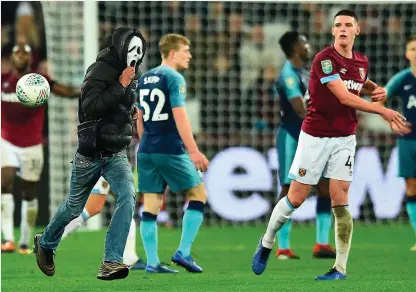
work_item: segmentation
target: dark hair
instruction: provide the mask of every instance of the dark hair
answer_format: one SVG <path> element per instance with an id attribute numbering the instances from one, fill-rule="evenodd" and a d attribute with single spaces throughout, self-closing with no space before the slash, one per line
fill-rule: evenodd
<path id="1" fill-rule="evenodd" d="M 293 55 L 295 46 L 299 39 L 300 33 L 296 31 L 289 31 L 285 33 L 284 33 L 279 40 L 279 42 L 280 46 L 287 58 L 289 58 Z"/>
<path id="2" fill-rule="evenodd" d="M 341 10 L 337 13 L 335 14 L 334 19 L 338 16 L 348 16 L 353 17 L 358 23 L 358 17 L 354 11 L 346 9 L 342 9 L 344 10 Z"/>
<path id="3" fill-rule="evenodd" d="M 415 41 L 416 41 L 416 34 L 411 34 L 406 40 L 406 41 L 405 45 L 407 46 L 410 42 Z"/>

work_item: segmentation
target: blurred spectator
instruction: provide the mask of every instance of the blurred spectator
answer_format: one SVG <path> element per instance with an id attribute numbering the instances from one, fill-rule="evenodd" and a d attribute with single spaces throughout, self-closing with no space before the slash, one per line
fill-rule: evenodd
<path id="1" fill-rule="evenodd" d="M 275 67 L 269 65 L 260 70 L 260 74 L 255 83 L 248 91 L 245 99 L 247 104 L 253 104 L 253 106 L 248 107 L 249 112 L 244 113 L 244 116 L 249 116 L 253 117 L 255 129 L 259 131 L 274 131 L 278 123 L 279 102 L 277 93 L 275 87 L 275 80 L 277 75 L 277 71 Z"/>
<path id="2" fill-rule="evenodd" d="M 195 98 L 195 96 L 200 96 L 203 87 L 206 80 L 206 75 L 208 59 L 207 48 L 207 35 L 204 31 L 202 25 L 202 20 L 200 15 L 194 14 L 188 14 L 185 19 L 185 35 L 190 39 L 191 43 L 190 47 L 192 56 L 192 59 L 189 66 L 189 69 L 185 71 L 185 76 L 187 81 L 189 96 L 189 98 Z"/>
<path id="3" fill-rule="evenodd" d="M 224 134 L 229 131 L 225 127 L 226 120 L 228 119 L 228 113 L 230 102 L 230 80 L 231 82 L 230 73 L 231 65 L 229 59 L 224 54 L 220 54 L 215 58 L 213 59 L 208 68 L 207 75 L 207 81 L 205 85 L 205 92 L 201 98 L 201 116 L 206 118 L 201 119 L 201 126 L 204 131 L 209 133 L 216 132 Z"/>
<path id="4" fill-rule="evenodd" d="M 277 45 L 277 43 L 274 45 L 270 43 L 268 44 L 265 43 L 264 29 L 262 25 L 255 25 L 251 30 L 251 39 L 243 43 L 240 53 L 241 67 L 241 89 L 243 93 L 250 88 L 258 78 L 258 74 L 265 66 L 269 66 L 271 65 L 277 67 L 282 57 L 280 50 Z"/>
<path id="5" fill-rule="evenodd" d="M 209 33 L 224 33 L 226 30 L 227 17 L 225 11 L 225 7 L 223 2 L 209 2 L 208 5 L 208 23 Z"/>

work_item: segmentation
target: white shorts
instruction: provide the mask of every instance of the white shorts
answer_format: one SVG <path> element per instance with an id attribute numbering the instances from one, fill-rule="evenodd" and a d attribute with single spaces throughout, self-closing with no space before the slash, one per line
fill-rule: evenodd
<path id="1" fill-rule="evenodd" d="M 93 188 L 91 192 L 91 194 L 95 194 L 108 195 L 110 187 L 107 181 L 102 177 L 101 176 Z"/>
<path id="2" fill-rule="evenodd" d="M 327 178 L 345 181 L 351 181 L 353 177 L 353 172 L 356 144 L 356 138 L 354 134 L 346 137 L 315 137 L 307 134 L 301 131 L 295 156 L 289 172 L 289 178 L 308 185 L 316 185 L 322 176 Z"/>
<path id="3" fill-rule="evenodd" d="M 12 144 L 6 140 L 1 139 L 1 167 L 13 167 L 18 168 L 17 174 L 21 179 L 34 182 L 39 181 L 42 172 L 44 160 L 43 147 L 42 143 L 38 145 L 27 147 L 19 147 Z"/>

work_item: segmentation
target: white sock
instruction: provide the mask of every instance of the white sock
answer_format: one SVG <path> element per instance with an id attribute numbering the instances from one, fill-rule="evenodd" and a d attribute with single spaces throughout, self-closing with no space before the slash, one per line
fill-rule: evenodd
<path id="1" fill-rule="evenodd" d="M 335 231 L 336 259 L 334 266 L 339 272 L 346 274 L 346 267 L 350 249 L 353 230 L 353 222 L 352 217 L 349 211 L 347 205 L 342 207 L 337 207 L 333 208 L 333 211 L 335 219 L 335 225 L 334 223 Z"/>
<path id="2" fill-rule="evenodd" d="M 76 231 L 80 226 L 90 218 L 90 216 L 87 210 L 84 208 L 82 212 L 78 217 L 74 219 L 65 227 L 64 232 L 62 236 L 62 239 L 66 238 L 68 236 L 72 233 Z"/>
<path id="3" fill-rule="evenodd" d="M 130 266 L 136 263 L 139 259 L 139 258 L 136 252 L 136 223 L 134 217 L 131 222 L 131 223 L 126 243 L 125 249 L 123 255 L 123 263 L 126 265 Z"/>
<path id="4" fill-rule="evenodd" d="M 1 197 L 1 227 L 3 234 L 3 239 L 6 241 L 14 241 L 14 212 L 15 206 L 14 199 L 12 194 L 2 194 Z"/>
<path id="5" fill-rule="evenodd" d="M 32 232 L 33 232 L 36 225 L 36 223 L 38 212 L 38 199 L 34 199 L 30 201 L 24 200 L 22 200 L 21 210 L 20 239 L 19 244 L 29 246 L 29 242 L 31 238 Z"/>
<path id="6" fill-rule="evenodd" d="M 290 203 L 287 196 L 279 201 L 276 205 L 269 220 L 268 226 L 266 232 L 263 237 L 262 245 L 267 248 L 272 249 L 275 241 L 276 234 L 285 223 L 290 219 L 291 215 L 295 209 Z"/>
<path id="7" fill-rule="evenodd" d="M 168 212 L 164 210 L 165 211 L 160 211 L 160 212 L 157 217 L 157 222 L 160 223 L 164 224 L 165 223 L 169 222 L 170 218 L 170 217 Z"/>

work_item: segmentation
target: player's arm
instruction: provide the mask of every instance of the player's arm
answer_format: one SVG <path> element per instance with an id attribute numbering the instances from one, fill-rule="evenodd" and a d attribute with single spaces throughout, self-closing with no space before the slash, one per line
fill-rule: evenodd
<path id="1" fill-rule="evenodd" d="M 361 111 L 378 114 L 383 117 L 386 121 L 395 123 L 399 126 L 402 127 L 406 126 L 405 122 L 405 118 L 399 113 L 395 111 L 386 108 L 379 104 L 375 103 L 368 102 L 356 95 L 349 92 L 341 79 L 337 78 L 330 81 L 326 83 L 327 88 L 336 96 L 341 104 L 348 106 Z"/>
<path id="2" fill-rule="evenodd" d="M 284 76 L 284 86 L 283 90 L 284 90 L 287 97 L 290 102 L 293 109 L 298 116 L 302 119 L 304 119 L 306 115 L 306 110 L 305 105 L 302 98 L 302 93 L 299 84 L 300 80 L 299 79 L 296 75 L 286 74 L 286 76 Z"/>
<path id="3" fill-rule="evenodd" d="M 53 82 L 52 86 L 51 84 L 51 89 L 52 93 L 62 97 L 74 98 L 78 98 L 80 94 L 80 90 L 76 88 L 70 87 L 65 86 L 56 82 Z"/>
<path id="4" fill-rule="evenodd" d="M 305 105 L 301 96 L 298 96 L 289 100 L 293 109 L 298 116 L 302 119 L 304 119 L 306 115 L 306 110 Z"/>
<path id="5" fill-rule="evenodd" d="M 142 139 L 142 136 L 144 132 L 143 117 L 143 112 L 140 108 L 138 112 L 138 117 L 136 121 L 137 129 L 140 140 Z"/>
<path id="6" fill-rule="evenodd" d="M 360 94 L 367 95 L 371 95 L 371 94 L 378 86 L 377 84 L 368 79 L 364 82 L 364 83 L 360 92 Z"/>
<path id="7" fill-rule="evenodd" d="M 172 110 L 176 126 L 178 130 L 180 136 L 189 154 L 191 159 L 194 163 L 198 170 L 203 171 L 207 170 L 208 166 L 208 161 L 206 157 L 201 153 L 195 141 L 193 136 L 192 129 L 185 107 L 174 107 Z"/>
<path id="8" fill-rule="evenodd" d="M 350 93 L 339 75 L 340 69 L 338 63 L 330 56 L 323 54 L 318 54 L 313 61 L 312 66 L 312 72 L 319 78 L 320 82 L 328 88 L 338 99 L 341 104 L 348 106 L 361 111 L 378 114 L 388 121 L 395 119 L 401 123 L 401 115 L 378 104 L 368 102 L 361 98 L 357 95 Z"/>
<path id="9" fill-rule="evenodd" d="M 176 126 L 183 142 L 189 153 L 195 152 L 199 152 L 199 149 L 194 139 L 191 126 L 186 110 L 186 108 L 181 106 L 182 107 L 174 107 L 172 110 Z"/>
<path id="10" fill-rule="evenodd" d="M 179 134 L 189 154 L 191 159 L 194 163 L 198 170 L 205 171 L 208 166 L 208 161 L 206 157 L 201 153 L 194 139 L 191 125 L 185 108 L 186 86 L 185 79 L 178 77 L 171 79 L 168 84 L 169 91 L 170 95 L 170 101 L 172 108 L 173 117 Z"/>
<path id="11" fill-rule="evenodd" d="M 379 105 L 368 102 L 362 99 L 358 96 L 349 92 L 347 88 L 343 82 L 340 78 L 333 80 L 326 83 L 327 88 L 336 96 L 341 104 L 354 108 L 354 109 L 370 113 L 373 113 L 382 115 L 385 109 L 385 108 Z"/>

